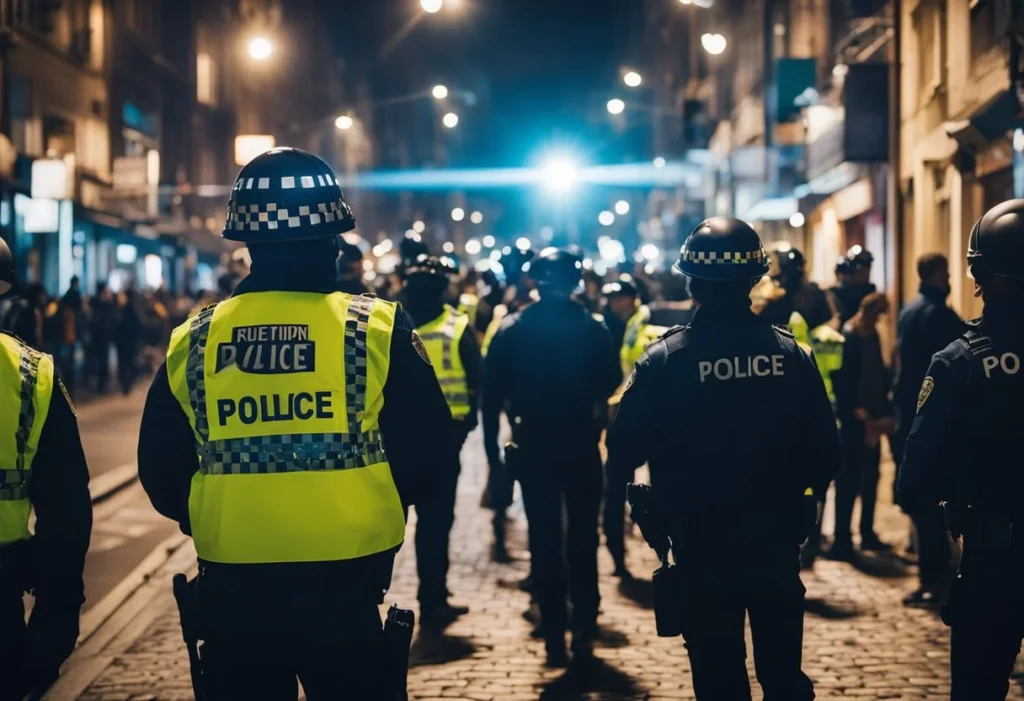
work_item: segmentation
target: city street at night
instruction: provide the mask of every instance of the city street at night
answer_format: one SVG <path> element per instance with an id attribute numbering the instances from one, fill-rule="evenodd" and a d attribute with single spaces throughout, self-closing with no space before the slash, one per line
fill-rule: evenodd
<path id="1" fill-rule="evenodd" d="M 1024 0 L 0 0 L 0 701 L 813 701 L 1024 701 L 1024 371 Z"/>

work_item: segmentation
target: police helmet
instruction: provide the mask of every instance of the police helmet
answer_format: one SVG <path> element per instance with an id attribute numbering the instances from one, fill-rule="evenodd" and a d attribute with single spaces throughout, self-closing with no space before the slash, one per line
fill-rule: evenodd
<path id="1" fill-rule="evenodd" d="M 20 286 L 15 275 L 15 269 L 13 255 L 7 243 L 0 237 L 0 300 L 14 297 L 20 293 Z"/>
<path id="2" fill-rule="evenodd" d="M 798 249 L 787 242 L 776 245 L 771 252 L 776 258 L 779 268 L 781 274 L 786 275 L 793 274 L 803 269 L 806 263 L 806 259 L 803 253 Z"/>
<path id="3" fill-rule="evenodd" d="M 399 255 L 403 261 L 412 261 L 421 255 L 429 255 L 429 250 L 427 244 L 423 242 L 422 237 L 418 234 L 414 232 L 407 232 L 399 244 Z"/>
<path id="4" fill-rule="evenodd" d="M 446 256 L 440 258 L 421 253 L 414 259 L 406 261 L 403 267 L 403 277 L 407 280 L 422 277 L 447 281 L 449 277 L 457 274 L 457 266 L 454 260 Z"/>
<path id="5" fill-rule="evenodd" d="M 977 221 L 970 234 L 967 258 L 973 277 L 979 279 L 989 275 L 1024 280 L 1024 198 L 1006 201 L 992 208 Z"/>
<path id="6" fill-rule="evenodd" d="M 874 263 L 874 256 L 860 245 L 854 245 L 848 251 L 845 257 L 849 264 L 851 272 L 861 269 L 869 268 Z"/>
<path id="7" fill-rule="evenodd" d="M 551 247 L 545 249 L 531 261 L 523 269 L 541 290 L 549 289 L 558 292 L 571 293 L 578 287 L 582 278 L 583 268 L 582 262 L 578 256 L 567 250 Z"/>
<path id="8" fill-rule="evenodd" d="M 358 263 L 362 261 L 364 256 L 363 252 L 358 246 L 347 241 L 342 240 L 339 249 L 339 265 L 345 265 Z"/>
<path id="9" fill-rule="evenodd" d="M 712 217 L 704 221 L 689 234 L 681 248 L 679 258 L 673 267 L 673 272 L 695 278 L 723 281 L 759 278 L 769 272 L 769 258 L 756 231 L 744 221 L 728 217 Z"/>
<path id="10" fill-rule="evenodd" d="M 321 159 L 309 153 L 293 148 L 276 148 L 259 155 L 242 168 L 232 189 L 223 238 L 246 243 L 279 242 L 337 236 L 355 228 L 355 218 L 344 198 L 339 182 L 330 167 Z"/>
<path id="11" fill-rule="evenodd" d="M 834 270 L 836 276 L 847 275 L 852 272 L 852 268 L 850 262 L 847 257 L 845 255 L 838 257 Z"/>
<path id="12" fill-rule="evenodd" d="M 618 279 L 603 286 L 602 292 L 605 297 L 622 296 L 636 298 L 639 292 L 633 277 L 627 274 L 621 274 Z"/>

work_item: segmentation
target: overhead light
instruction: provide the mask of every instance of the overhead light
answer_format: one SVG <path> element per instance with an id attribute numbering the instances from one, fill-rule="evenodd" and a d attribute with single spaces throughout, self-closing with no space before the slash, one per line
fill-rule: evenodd
<path id="1" fill-rule="evenodd" d="M 802 227 L 805 223 L 806 219 L 804 214 L 800 212 L 796 212 L 789 218 L 789 222 L 792 227 L 797 228 Z"/>
<path id="2" fill-rule="evenodd" d="M 614 209 L 616 214 L 623 216 L 629 213 L 630 209 L 630 205 L 628 201 L 624 200 L 620 200 L 615 203 Z"/>
<path id="3" fill-rule="evenodd" d="M 465 217 L 465 213 L 464 209 L 460 207 L 455 207 L 451 212 L 451 217 L 454 221 L 459 222 L 463 221 Z"/>
<path id="4" fill-rule="evenodd" d="M 660 156 L 653 159 L 653 164 L 655 168 L 664 168 L 666 164 L 666 159 Z"/>
<path id="5" fill-rule="evenodd" d="M 630 70 L 625 73 L 623 77 L 623 82 L 629 87 L 638 87 L 642 84 L 643 80 L 642 76 L 637 71 Z"/>
<path id="6" fill-rule="evenodd" d="M 648 261 L 652 261 L 658 258 L 661 252 L 657 245 L 650 243 L 646 243 L 641 247 L 640 251 L 642 258 Z"/>
<path id="7" fill-rule="evenodd" d="M 528 251 L 531 247 L 531 242 L 529 238 L 525 237 L 519 237 L 516 241 L 516 247 L 521 251 Z"/>
<path id="8" fill-rule="evenodd" d="M 494 247 L 496 241 L 494 235 L 486 235 L 482 238 L 482 242 L 485 247 L 490 248 Z"/>
<path id="9" fill-rule="evenodd" d="M 354 125 L 354 120 L 351 116 L 347 115 L 341 115 L 336 119 L 334 123 L 336 127 L 340 130 L 347 130 L 351 129 Z"/>
<path id="10" fill-rule="evenodd" d="M 422 220 L 418 220 L 413 223 L 412 228 L 415 232 L 420 233 L 424 233 L 426 226 Z"/>
<path id="11" fill-rule="evenodd" d="M 577 164 L 566 158 L 556 158 L 547 162 L 542 171 L 542 178 L 547 188 L 556 193 L 565 193 L 573 189 L 577 183 L 579 175 Z"/>
<path id="12" fill-rule="evenodd" d="M 625 109 L 625 102 L 618 98 L 613 98 L 607 102 L 606 108 L 609 113 L 613 115 L 620 115 Z"/>
<path id="13" fill-rule="evenodd" d="M 442 249 L 443 251 L 450 254 L 454 252 L 455 248 L 454 244 L 449 241 L 443 242 Z"/>
<path id="14" fill-rule="evenodd" d="M 269 39 L 263 36 L 256 36 L 250 39 L 248 46 L 248 52 L 251 59 L 258 61 L 264 61 L 270 58 L 273 52 L 273 46 Z"/>
<path id="15" fill-rule="evenodd" d="M 444 115 L 442 119 L 442 123 L 446 128 L 451 129 L 455 128 L 459 122 L 459 118 L 457 114 L 453 112 L 449 112 Z"/>
<path id="16" fill-rule="evenodd" d="M 606 210 L 599 213 L 598 219 L 599 223 L 604 226 L 611 226 L 615 220 L 615 216 L 613 212 Z"/>
<path id="17" fill-rule="evenodd" d="M 442 84 L 437 84 L 432 89 L 432 95 L 435 99 L 442 100 L 448 96 L 449 92 L 448 88 Z"/>
<path id="18" fill-rule="evenodd" d="M 479 211 L 473 211 L 470 216 L 471 222 L 475 224 L 480 224 L 483 220 L 483 214 Z"/>
<path id="19" fill-rule="evenodd" d="M 443 4 L 443 0 L 421 0 L 420 3 L 422 9 L 429 14 L 433 14 L 439 12 L 442 8 Z"/>
<path id="20" fill-rule="evenodd" d="M 466 253 L 470 255 L 478 255 L 481 251 L 481 242 L 474 238 L 472 238 L 466 241 L 465 248 Z"/>
<path id="21" fill-rule="evenodd" d="M 720 55 L 727 49 L 727 41 L 723 34 L 717 33 L 704 33 L 701 38 L 701 42 L 704 49 L 711 55 Z"/>

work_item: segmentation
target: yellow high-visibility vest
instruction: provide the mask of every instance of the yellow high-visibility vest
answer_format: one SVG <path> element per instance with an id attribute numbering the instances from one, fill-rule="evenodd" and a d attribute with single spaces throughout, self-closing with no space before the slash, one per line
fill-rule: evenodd
<path id="1" fill-rule="evenodd" d="M 479 299 L 475 294 L 469 293 L 462 293 L 459 300 L 458 312 L 467 316 L 470 324 L 474 326 L 479 305 Z"/>
<path id="2" fill-rule="evenodd" d="M 793 311 L 789 321 L 789 325 L 797 341 L 812 351 L 829 397 L 834 403 L 835 399 L 833 389 L 832 374 L 842 368 L 844 343 L 844 336 L 827 324 L 823 324 L 810 331 L 807 322 L 799 312 Z"/>
<path id="3" fill-rule="evenodd" d="M 488 324 L 481 347 L 481 355 L 486 356 L 490 345 L 500 328 L 502 320 L 508 315 L 508 308 L 505 304 L 500 304 L 494 308 L 492 320 Z"/>
<path id="4" fill-rule="evenodd" d="M 470 414 L 470 407 L 466 375 L 459 350 L 459 344 L 469 324 L 469 318 L 446 304 L 443 313 L 435 319 L 417 328 L 417 332 L 422 340 L 445 397 L 453 418 L 460 419 Z"/>
<path id="5" fill-rule="evenodd" d="M 267 563 L 348 560 L 395 549 L 404 541 L 404 512 L 387 458 L 379 426 L 397 306 L 368 296 L 295 292 L 260 292 L 241 295 L 206 309 L 173 331 L 166 364 L 170 387 L 192 425 L 201 469 L 192 478 L 189 501 L 190 523 L 197 553 L 204 560 L 223 563 Z"/>
<path id="6" fill-rule="evenodd" d="M 29 517 L 31 509 L 29 494 L 32 466 L 38 447 L 40 435 L 48 414 L 54 382 L 54 366 L 51 357 L 32 348 L 12 336 L 0 333 L 0 432 L 0 546 L 30 538 Z"/>
<path id="7" fill-rule="evenodd" d="M 627 322 L 622 345 L 620 349 L 620 362 L 624 378 L 628 378 L 632 372 L 634 365 L 640 358 L 647 346 L 656 340 L 668 330 L 668 328 L 649 324 L 650 312 L 646 306 L 640 306 Z"/>

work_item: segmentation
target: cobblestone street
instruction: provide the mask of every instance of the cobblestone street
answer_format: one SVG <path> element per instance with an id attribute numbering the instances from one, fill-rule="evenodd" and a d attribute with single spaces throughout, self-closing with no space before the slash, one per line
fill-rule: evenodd
<path id="1" fill-rule="evenodd" d="M 640 539 L 631 540 L 631 569 L 644 578 L 628 588 L 618 588 L 607 553 L 601 549 L 602 637 L 597 650 L 598 663 L 588 676 L 544 669 L 543 643 L 530 639 L 531 624 L 522 616 L 530 601 L 512 583 L 526 574 L 526 561 L 501 566 L 490 562 L 490 514 L 478 507 L 485 474 L 478 433 L 467 443 L 452 548 L 451 588 L 458 600 L 469 604 L 472 612 L 452 625 L 443 639 L 416 638 L 409 686 L 411 699 L 472 699 L 478 701 L 553 699 L 693 699 L 688 662 L 681 640 L 656 638 L 648 577 L 656 562 Z M 912 568 L 893 557 L 868 560 L 858 570 L 848 564 L 819 560 L 813 573 L 804 577 L 808 595 L 804 658 L 806 671 L 815 682 L 819 698 L 900 699 L 948 699 L 948 633 L 935 613 L 902 607 L 900 599 L 916 585 Z M 131 701 L 192 698 L 186 659 L 167 579 L 175 568 L 185 567 L 193 554 L 183 547 L 149 585 L 149 599 L 140 590 L 113 619 L 79 650 L 49 698 L 81 698 L 90 701 Z M 412 543 L 400 553 L 389 601 L 415 606 L 416 576 Z M 891 466 L 884 484 L 878 518 L 882 539 L 901 545 L 907 537 L 907 523 L 886 497 L 891 491 Z M 522 513 L 516 512 L 515 550 L 526 549 Z M 1015 680 L 1010 699 L 1024 699 L 1020 683 Z M 754 699 L 762 698 L 754 681 Z"/>

